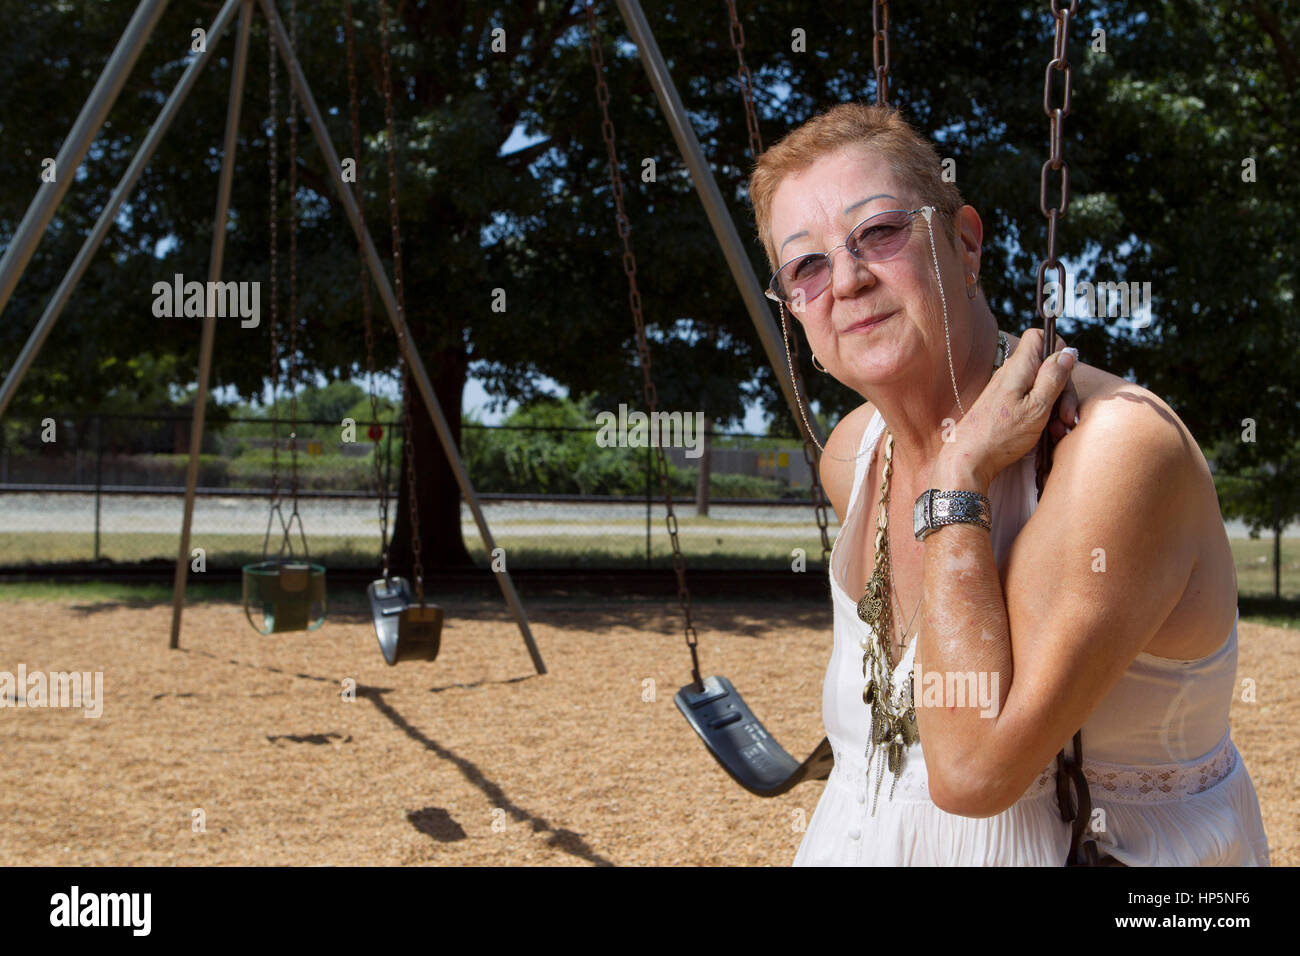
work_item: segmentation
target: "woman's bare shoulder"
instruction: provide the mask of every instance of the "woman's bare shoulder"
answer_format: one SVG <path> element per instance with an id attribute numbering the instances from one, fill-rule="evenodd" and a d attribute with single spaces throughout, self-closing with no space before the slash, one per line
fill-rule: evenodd
<path id="1" fill-rule="evenodd" d="M 1085 485 L 1103 484 L 1109 480 L 1126 489 L 1126 496 L 1148 499 L 1152 508 L 1171 496 L 1205 507 L 1201 522 L 1185 520 L 1182 527 L 1200 532 L 1218 521 L 1217 498 L 1208 464 L 1193 434 L 1168 403 L 1152 391 L 1106 371 L 1080 364 L 1076 366 L 1075 386 L 1079 397 L 1079 423 L 1055 447 L 1053 472 L 1059 468 Z"/>
<path id="2" fill-rule="evenodd" d="M 865 402 L 844 416 L 832 430 L 826 444 L 827 451 L 845 457 L 851 457 L 856 455 L 863 435 L 876 411 L 870 402 Z M 846 461 L 841 464 L 851 464 Z"/>
<path id="3" fill-rule="evenodd" d="M 825 445 L 826 453 L 822 455 L 819 469 L 822 485 L 837 515 L 842 521 L 846 516 L 856 464 L 855 457 L 858 453 L 862 438 L 875 413 L 874 407 L 867 401 L 841 419 L 833 429 Z"/>
<path id="4" fill-rule="evenodd" d="M 1079 431 L 1081 436 L 1090 434 L 1100 438 L 1116 429 L 1131 433 L 1137 431 L 1149 436 L 1159 435 L 1180 442 L 1199 455 L 1199 449 L 1190 431 L 1170 406 L 1157 394 L 1139 385 L 1100 368 L 1079 362 L 1072 376 L 1079 399 Z"/>
<path id="5" fill-rule="evenodd" d="M 1149 609 L 1147 642 L 1136 649 L 1188 661 L 1205 656 L 1220 646 L 1235 617 L 1235 577 L 1213 482 L 1205 458 L 1187 426 L 1159 394 L 1101 369 L 1078 365 L 1079 424 L 1054 446 L 1052 479 L 1025 529 L 1023 544 L 1018 537 L 1006 571 L 1007 593 L 1035 593 L 1052 574 L 1067 576 L 1078 570 L 1077 554 L 1100 554 L 1123 567 L 1142 569 L 1130 585 L 1114 580 L 1113 605 L 1135 608 L 1152 594 L 1159 598 Z M 1072 584 L 1082 596 L 1094 584 L 1096 568 L 1083 561 L 1089 571 Z M 1057 583 L 1064 592 L 1072 585 Z"/>

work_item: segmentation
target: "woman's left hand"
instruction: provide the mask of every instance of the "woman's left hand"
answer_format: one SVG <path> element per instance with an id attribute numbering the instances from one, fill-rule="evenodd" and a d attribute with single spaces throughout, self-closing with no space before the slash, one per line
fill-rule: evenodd
<path id="1" fill-rule="evenodd" d="M 1045 363 L 1041 358 L 1044 336 L 1042 329 L 1032 328 L 1026 331 L 1002 367 L 996 370 L 983 392 L 953 429 L 953 437 L 940 454 L 963 469 L 969 470 L 984 487 L 1004 468 L 1027 455 L 1037 444 L 1057 399 L 1066 390 L 1076 355 L 1071 351 L 1068 366 L 1058 363 L 1063 350 L 1058 348 Z M 1077 396 L 1070 402 L 1062 401 L 1062 411 L 1072 422 L 1077 409 Z M 1059 438 L 1069 429 L 1054 422 L 1054 435 Z M 1074 410 L 1064 408 L 1069 403 Z"/>

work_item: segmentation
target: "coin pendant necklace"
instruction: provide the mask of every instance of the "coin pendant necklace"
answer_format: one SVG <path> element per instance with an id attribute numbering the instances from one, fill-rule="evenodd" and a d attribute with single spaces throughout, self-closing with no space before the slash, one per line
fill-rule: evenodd
<path id="1" fill-rule="evenodd" d="M 874 815 L 885 766 L 893 776 L 890 793 L 891 800 L 903 767 L 906 748 L 919 740 L 913 701 L 911 674 L 899 698 L 896 702 L 889 648 L 892 633 L 891 570 L 888 543 L 888 510 L 890 478 L 892 474 L 893 435 L 887 431 L 882 466 L 881 500 L 875 543 L 875 565 L 857 609 L 859 617 L 873 632 L 864 639 L 863 675 L 867 680 L 863 694 L 864 703 L 871 708 L 871 731 L 867 749 L 868 771 L 875 762 L 876 750 L 883 749 L 885 759 L 877 769 L 876 782 L 871 813 Z"/>

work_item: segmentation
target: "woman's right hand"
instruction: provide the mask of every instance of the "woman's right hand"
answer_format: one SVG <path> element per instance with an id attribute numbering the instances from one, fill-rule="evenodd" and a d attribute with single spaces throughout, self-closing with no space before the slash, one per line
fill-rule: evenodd
<path id="1" fill-rule="evenodd" d="M 1058 441 L 1071 431 L 1077 422 L 1079 403 L 1078 395 L 1074 382 L 1074 369 L 1060 397 L 1059 416 L 1050 422 L 1053 438 Z M 1008 357 L 1014 352 L 1020 341 L 1020 337 L 1007 333 L 1003 333 L 1008 341 Z M 1058 332 L 1057 337 L 1065 347 L 1068 343 Z"/>

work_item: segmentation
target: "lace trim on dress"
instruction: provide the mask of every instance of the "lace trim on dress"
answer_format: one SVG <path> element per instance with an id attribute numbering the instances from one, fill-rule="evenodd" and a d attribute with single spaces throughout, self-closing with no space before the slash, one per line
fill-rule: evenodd
<path id="1" fill-rule="evenodd" d="M 1123 802 L 1152 803 L 1183 799 L 1209 790 L 1233 772 L 1239 760 L 1239 754 L 1226 733 L 1223 741 L 1204 759 L 1192 764 L 1174 763 L 1136 767 L 1090 761 L 1085 754 L 1084 767 L 1094 804 L 1101 798 Z"/>
<path id="2" fill-rule="evenodd" d="M 1180 800 L 1210 790 L 1234 771 L 1240 758 L 1229 736 L 1225 735 L 1221 743 L 1205 758 L 1192 764 L 1182 763 L 1159 764 L 1139 767 L 1092 761 L 1085 754 L 1084 769 L 1094 806 L 1106 802 L 1119 802 L 1148 804 Z M 923 762 L 921 745 L 917 743 L 905 749 L 904 770 L 894 789 L 894 797 L 910 802 L 929 799 L 928 775 L 915 772 L 915 762 Z M 868 781 L 868 765 L 865 757 L 852 757 L 843 750 L 835 749 L 831 778 L 861 793 L 869 793 L 874 786 L 874 775 Z M 1056 766 L 1054 759 L 1026 790 L 1020 799 L 1040 797 L 1048 792 L 1054 795 Z M 887 801 L 888 780 L 879 798 L 881 803 Z"/>

